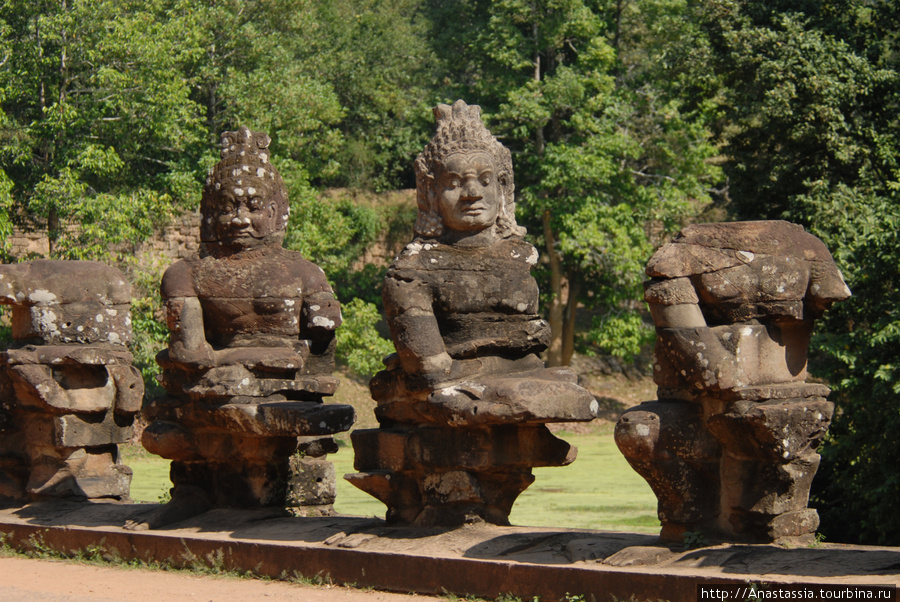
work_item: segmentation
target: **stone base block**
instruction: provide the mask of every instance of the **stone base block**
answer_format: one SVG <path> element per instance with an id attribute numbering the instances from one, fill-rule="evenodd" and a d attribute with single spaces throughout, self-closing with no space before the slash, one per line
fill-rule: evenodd
<path id="1" fill-rule="evenodd" d="M 330 506 L 334 503 L 336 496 L 336 479 L 334 466 L 331 462 L 318 458 L 303 457 L 298 454 L 289 457 L 289 468 L 290 474 L 287 487 L 287 503 L 288 507 L 311 506 Z"/>
<path id="2" fill-rule="evenodd" d="M 575 460 L 576 450 L 567 443 L 553 436 L 545 426 L 496 425 L 477 428 L 403 428 L 358 430 L 351 435 L 355 454 L 355 467 L 360 473 L 345 476 L 348 481 L 386 504 L 390 521 L 418 525 L 457 525 L 478 520 L 508 525 L 508 517 L 515 499 L 533 482 L 532 466 L 565 466 Z"/>
<path id="3" fill-rule="evenodd" d="M 132 473 L 129 467 L 119 464 L 117 459 L 118 453 L 114 445 L 99 448 L 62 450 L 56 449 L 48 449 L 33 459 L 26 488 L 27 493 L 34 497 L 78 497 L 90 499 L 103 498 L 128 498 Z"/>
<path id="4" fill-rule="evenodd" d="M 54 416 L 54 415 L 26 412 L 20 413 L 20 420 L 29 445 L 46 446 L 60 448 L 91 447 L 128 442 L 133 433 L 133 416 L 124 416 L 108 410 L 106 413 L 97 415 L 79 415 L 71 414 Z"/>

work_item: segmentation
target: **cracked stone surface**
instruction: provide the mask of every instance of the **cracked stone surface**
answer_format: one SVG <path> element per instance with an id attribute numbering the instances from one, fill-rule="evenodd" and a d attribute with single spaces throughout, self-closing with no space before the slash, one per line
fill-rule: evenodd
<path id="1" fill-rule="evenodd" d="M 385 360 L 386 368 L 370 381 L 380 428 L 354 431 L 355 473 L 344 477 L 387 505 L 389 521 L 419 525 L 456 525 L 477 520 L 505 524 L 516 497 L 533 481 L 533 466 L 564 466 L 575 460 L 576 450 L 550 433 L 546 423 L 588 421 L 596 417 L 597 402 L 568 368 L 546 368 L 537 355 L 549 345 L 549 326 L 538 314 L 538 287 L 530 271 L 539 258 L 535 248 L 523 240 L 524 230 L 515 224 L 513 175 L 510 154 L 482 125 L 479 108 L 457 101 L 453 106 L 441 105 L 436 108 L 437 134 L 416 161 L 418 213 L 415 236 L 389 268 L 382 288 L 385 308 L 396 353 Z"/>
<path id="2" fill-rule="evenodd" d="M 133 432 L 134 417 L 141 407 L 144 387 L 140 372 L 132 364 L 133 358 L 126 346 L 132 339 L 130 286 L 121 271 L 98 262 L 82 261 L 37 260 L 20 264 L 0 266 L 0 304 L 11 305 L 13 344 L 0 355 L 0 499 L 17 500 L 52 497 L 93 498 L 127 498 L 132 472 L 119 461 L 117 444 L 125 442 Z"/>
<path id="3" fill-rule="evenodd" d="M 298 253 L 282 248 L 288 216 L 286 187 L 269 160 L 269 136 L 246 128 L 222 134 L 222 160 L 210 171 L 201 202 L 201 250 L 197 256 L 172 264 L 164 275 L 161 288 L 170 336 L 168 347 L 157 356 L 166 397 L 152 401 L 145 412 L 152 420 L 141 439 L 149 451 L 172 460 L 173 516 L 180 514 L 179 504 L 207 503 L 216 506 L 316 506 L 321 513 L 330 513 L 334 495 L 334 475 L 324 457 L 333 447 L 330 435 L 348 430 L 356 418 L 352 406 L 323 402 L 336 391 L 338 380 L 331 375 L 334 365 L 334 332 L 341 324 L 341 310 L 323 271 Z M 144 526 L 159 526 L 170 518 L 148 518 Z M 300 441 L 308 436 L 321 440 L 316 444 Z"/>
<path id="4" fill-rule="evenodd" d="M 659 400 L 639 405 L 621 416 L 616 428 L 616 442 L 633 467 L 648 481 L 658 498 L 663 538 L 680 541 L 685 532 L 701 532 L 712 538 L 742 541 L 811 540 L 819 521 L 815 511 L 807 507 L 810 486 L 820 458 L 815 451 L 828 429 L 834 409 L 824 385 L 807 382 L 807 351 L 814 323 L 832 304 L 850 297 L 850 292 L 824 244 L 798 226 L 781 220 L 691 225 L 651 257 L 646 270 L 645 296 L 657 329 L 654 374 Z"/>

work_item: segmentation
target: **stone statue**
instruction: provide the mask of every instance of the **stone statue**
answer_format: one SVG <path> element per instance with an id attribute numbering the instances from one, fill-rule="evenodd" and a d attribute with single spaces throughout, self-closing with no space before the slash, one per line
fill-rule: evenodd
<path id="1" fill-rule="evenodd" d="M 210 506 L 302 506 L 329 514 L 334 497 L 334 470 L 322 457 L 338 448 L 328 435 L 349 429 L 355 416 L 352 406 L 321 403 L 336 391 L 337 379 L 331 375 L 334 364 L 334 333 L 341 323 L 340 307 L 321 269 L 295 252 L 282 249 L 289 211 L 285 184 L 269 160 L 269 136 L 245 128 L 223 134 L 221 160 L 211 171 L 202 195 L 201 255 L 173 264 L 164 275 L 161 289 L 171 335 L 168 348 L 157 356 L 168 397 L 154 402 L 149 413 L 156 419 L 144 432 L 143 445 L 152 452 L 172 460 L 173 500 L 158 516 L 139 521 L 138 527 L 170 522 Z"/>
<path id="2" fill-rule="evenodd" d="M 663 539 L 680 541 L 686 531 L 703 532 L 709 537 L 755 541 L 811 538 L 819 522 L 815 510 L 807 508 L 810 484 L 820 461 L 815 451 L 827 430 L 833 410 L 826 385 L 806 383 L 808 346 L 814 323 L 834 302 L 849 298 L 850 292 L 824 244 L 801 227 L 780 220 L 696 225 L 687 227 L 672 242 L 662 247 L 648 263 L 645 296 L 658 331 L 654 376 L 660 401 L 644 403 L 622 415 L 616 429 L 616 442 L 633 467 L 648 481 L 658 497 Z"/>
<path id="3" fill-rule="evenodd" d="M 0 353 L 0 498 L 10 502 L 50 497 L 128 499 L 132 470 L 120 463 L 117 444 L 126 442 L 132 435 L 134 417 L 141 407 L 144 387 L 140 372 L 132 365 L 133 358 L 125 346 L 131 342 L 131 288 L 121 271 L 101 263 L 88 261 L 37 260 L 20 264 L 0 266 L 0 303 L 12 306 L 12 346 Z"/>
<path id="4" fill-rule="evenodd" d="M 538 315 L 538 287 L 530 272 L 538 257 L 536 249 L 522 239 L 525 230 L 515 224 L 511 154 L 483 127 L 479 108 L 457 101 L 454 105 L 436 107 L 437 133 L 416 161 L 418 215 L 414 239 L 391 265 L 383 285 L 384 305 L 396 353 L 385 360 L 387 369 L 376 375 L 370 384 L 380 428 L 354 432 L 355 468 L 362 472 L 345 478 L 388 505 L 388 520 L 420 525 L 456 524 L 477 518 L 505 525 L 516 497 L 533 481 L 532 466 L 566 465 L 574 460 L 576 450 L 550 433 L 544 423 L 592 420 L 597 404 L 567 368 L 546 369 L 538 356 L 549 344 L 549 327 Z"/>

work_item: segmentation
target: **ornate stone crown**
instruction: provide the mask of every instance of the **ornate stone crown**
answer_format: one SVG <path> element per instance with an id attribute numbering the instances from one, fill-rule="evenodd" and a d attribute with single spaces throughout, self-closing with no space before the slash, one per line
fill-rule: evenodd
<path id="1" fill-rule="evenodd" d="M 278 171 L 269 161 L 269 145 L 272 139 L 265 133 L 252 131 L 243 125 L 239 130 L 223 132 L 221 142 L 221 159 L 209 172 L 203 192 L 201 203 L 202 222 L 200 232 L 202 242 L 212 242 L 216 240 L 215 217 L 218 212 L 222 190 L 230 190 L 235 197 L 257 197 L 262 199 L 275 201 L 276 213 L 279 217 L 276 230 L 282 231 L 286 228 L 289 214 L 289 208 L 286 188 Z"/>
<path id="2" fill-rule="evenodd" d="M 415 161 L 415 168 L 417 187 L 417 201 L 419 212 L 415 227 L 415 235 L 430 238 L 440 236 L 445 228 L 437 208 L 434 181 L 435 173 L 451 154 L 484 152 L 493 158 L 503 194 L 503 203 L 496 226 L 501 237 L 524 236 L 524 229 L 516 225 L 515 212 L 513 171 L 510 151 L 505 147 L 487 130 L 482 121 L 480 106 L 468 104 L 458 99 L 452 106 L 442 104 L 435 107 L 434 112 L 437 128 L 435 135 Z"/>

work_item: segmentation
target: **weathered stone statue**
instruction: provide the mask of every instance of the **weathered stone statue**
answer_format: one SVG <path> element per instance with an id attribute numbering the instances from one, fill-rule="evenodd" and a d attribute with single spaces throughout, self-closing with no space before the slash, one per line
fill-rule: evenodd
<path id="1" fill-rule="evenodd" d="M 537 354 L 547 347 L 550 328 L 538 315 L 538 288 L 530 272 L 538 257 L 536 249 L 521 238 L 525 231 L 515 224 L 511 154 L 483 127 L 479 108 L 457 101 L 453 106 L 441 105 L 436 108 L 437 132 L 415 163 L 419 212 L 414 239 L 390 267 L 383 286 L 383 298 L 396 353 L 385 360 L 387 369 L 377 374 L 370 384 L 380 428 L 353 432 L 356 473 L 345 478 L 388 505 L 388 520 L 419 525 L 456 524 L 479 519 L 505 525 L 514 500 L 534 480 L 531 467 L 565 465 L 575 460 L 575 449 L 552 435 L 544 423 L 592 420 L 597 406 L 591 394 L 577 385 L 575 375 L 567 369 L 546 369 Z"/>
<path id="2" fill-rule="evenodd" d="M 833 303 L 851 295 L 824 244 L 801 227 L 780 220 L 696 225 L 685 228 L 675 240 L 661 248 L 648 263 L 645 296 L 658 331 L 654 376 L 660 401 L 644 403 L 622 415 L 616 427 L 616 441 L 629 462 L 649 483 L 658 497 L 663 539 L 680 541 L 686 531 L 702 532 L 711 538 L 758 541 L 811 537 L 819 523 L 816 511 L 807 507 L 810 484 L 820 461 L 815 451 L 830 422 L 834 405 L 825 398 L 830 392 L 826 385 L 807 383 L 807 350 L 814 322 Z"/>
<path id="3" fill-rule="evenodd" d="M 223 134 L 222 159 L 210 173 L 201 202 L 201 255 L 172 265 L 165 273 L 161 287 L 170 335 L 169 347 L 157 356 L 167 397 L 152 404 L 149 414 L 155 419 L 142 434 L 145 448 L 171 460 L 172 502 L 155 515 L 138 521 L 135 527 L 156 526 L 215 506 L 304 506 L 307 512 L 330 513 L 334 497 L 334 469 L 323 457 L 337 448 L 329 435 L 349 429 L 355 419 L 352 406 L 321 403 L 335 392 L 338 382 L 331 374 L 334 361 L 334 332 L 341 323 L 340 307 L 321 269 L 295 252 L 282 249 L 289 209 L 286 189 L 279 174 L 269 161 L 269 136 L 245 128 Z"/>
<path id="4" fill-rule="evenodd" d="M 132 471 L 120 463 L 117 444 L 129 440 L 135 415 L 141 408 L 144 387 L 140 373 L 132 364 L 133 358 L 125 346 L 131 341 L 130 286 L 121 272 L 98 262 L 39 260 L 21 264 L 0 266 L 0 304 L 12 305 L 12 347 L 0 353 L 0 499 L 8 502 L 49 497 L 89 498 L 128 498 Z"/>

